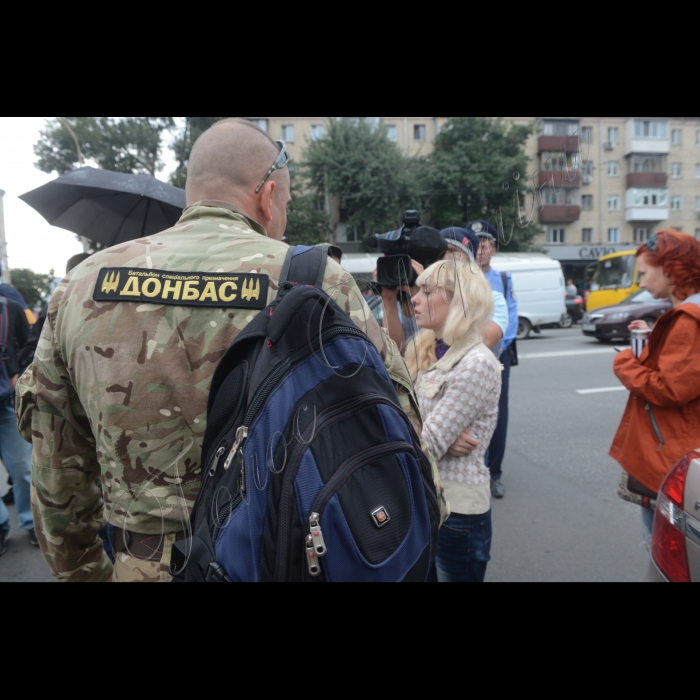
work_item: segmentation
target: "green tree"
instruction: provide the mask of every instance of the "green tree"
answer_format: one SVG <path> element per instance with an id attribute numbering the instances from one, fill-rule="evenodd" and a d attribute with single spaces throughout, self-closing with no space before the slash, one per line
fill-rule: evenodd
<path id="1" fill-rule="evenodd" d="M 417 208 L 418 189 L 415 171 L 417 162 L 404 156 L 398 146 L 389 139 L 385 125 L 362 117 L 330 118 L 327 125 L 326 136 L 309 144 L 302 168 L 308 180 L 310 191 L 318 198 L 329 196 L 340 204 L 341 210 L 346 211 L 349 229 L 357 228 L 361 237 L 377 232 L 383 232 L 398 226 L 405 208 Z"/>
<path id="2" fill-rule="evenodd" d="M 144 173 L 154 175 L 163 167 L 161 158 L 165 133 L 175 127 L 175 117 L 64 117 L 75 133 L 85 160 L 107 170 L 124 173 Z M 57 118 L 48 123 L 34 149 L 35 154 L 38 158 L 37 167 L 44 172 L 63 174 L 79 167 L 78 153 L 72 134 Z"/>
<path id="3" fill-rule="evenodd" d="M 291 245 L 315 245 L 330 241 L 331 232 L 329 217 L 325 210 L 325 199 L 310 191 L 305 180 L 292 163 L 290 167 L 292 199 L 288 214 L 288 224 L 286 234 L 287 239 Z"/>
<path id="4" fill-rule="evenodd" d="M 426 159 L 423 174 L 423 188 L 429 199 L 429 207 L 433 222 L 438 227 L 461 226 L 477 218 L 489 219 L 501 230 L 503 247 L 511 251 L 526 249 L 539 230 L 530 211 L 520 211 L 527 206 L 525 196 L 532 193 L 529 177 L 530 165 L 526 150 L 526 144 L 536 125 L 521 126 L 498 118 L 482 117 L 450 117 L 437 139 L 434 152 Z"/>
<path id="5" fill-rule="evenodd" d="M 12 282 L 14 287 L 24 298 L 28 306 L 32 309 L 47 299 L 51 292 L 54 280 L 55 274 L 53 270 L 47 275 L 38 274 L 29 269 L 16 269 L 11 271 Z"/>

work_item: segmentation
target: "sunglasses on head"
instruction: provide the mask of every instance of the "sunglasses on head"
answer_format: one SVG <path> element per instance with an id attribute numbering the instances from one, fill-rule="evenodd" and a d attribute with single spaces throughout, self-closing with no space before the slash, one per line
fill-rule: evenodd
<path id="1" fill-rule="evenodd" d="M 655 252 L 658 244 L 660 234 L 656 233 L 644 244 L 651 254 Z"/>
<path id="2" fill-rule="evenodd" d="M 268 172 L 259 185 L 256 190 L 256 194 L 260 192 L 260 191 L 273 174 L 274 172 L 287 166 L 291 160 L 291 157 L 284 141 L 276 141 L 281 150 L 279 155 Z"/>

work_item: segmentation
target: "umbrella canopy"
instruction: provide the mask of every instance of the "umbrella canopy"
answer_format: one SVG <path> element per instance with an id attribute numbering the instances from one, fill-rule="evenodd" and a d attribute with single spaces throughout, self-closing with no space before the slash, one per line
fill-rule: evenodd
<path id="1" fill-rule="evenodd" d="M 24 201 L 40 213 L 50 224 L 73 232 L 86 238 L 110 247 L 121 243 L 153 235 L 172 227 L 178 222 L 186 205 L 186 198 L 184 190 L 161 182 L 152 176 L 117 173 L 88 167 L 68 173 L 49 183 L 20 197 Z"/>

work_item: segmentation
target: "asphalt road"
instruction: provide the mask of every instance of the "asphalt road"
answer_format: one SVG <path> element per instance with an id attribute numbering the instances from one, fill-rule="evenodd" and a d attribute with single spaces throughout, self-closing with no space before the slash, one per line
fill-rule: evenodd
<path id="1" fill-rule="evenodd" d="M 638 582 L 644 577 L 649 557 L 641 545 L 642 535 L 640 510 L 619 500 L 616 493 L 621 470 L 607 455 L 627 402 L 627 391 L 578 394 L 580 392 L 620 387 L 612 371 L 613 349 L 583 337 L 578 327 L 568 331 L 553 329 L 520 344 L 521 366 L 513 369 L 511 392 L 511 427 L 504 482 L 508 490 L 505 501 L 494 503 L 494 544 L 488 576 L 489 582 Z M 48 581 L 52 580 L 39 551 L 30 546 L 27 536 L 15 528 L 8 553 L 0 559 L 0 582 Z M 5 493 L 6 473 L 0 465 L 0 492 Z"/>
<path id="2" fill-rule="evenodd" d="M 492 582 L 637 582 L 643 579 L 650 559 L 642 546 L 641 510 L 620 500 L 616 495 L 622 469 L 607 455 L 623 414 L 629 394 L 622 390 L 581 394 L 577 392 L 620 388 L 612 369 L 615 349 L 583 337 L 579 327 L 566 331 L 553 329 L 520 344 L 521 365 L 512 370 L 509 447 L 504 468 L 504 483 L 508 489 L 505 501 L 494 503 L 494 542 L 488 580 Z"/>

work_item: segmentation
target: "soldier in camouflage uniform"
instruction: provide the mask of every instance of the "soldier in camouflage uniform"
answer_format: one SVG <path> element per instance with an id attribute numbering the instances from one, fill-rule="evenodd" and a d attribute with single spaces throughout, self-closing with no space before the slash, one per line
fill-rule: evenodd
<path id="1" fill-rule="evenodd" d="M 33 503 L 38 535 L 45 558 L 58 581 L 88 582 L 125 581 L 168 582 L 172 544 L 182 537 L 201 484 L 201 450 L 206 428 L 208 392 L 218 363 L 241 330 L 277 295 L 277 283 L 289 247 L 279 241 L 285 232 L 290 183 L 285 167 L 271 171 L 255 190 L 271 163 L 283 164 L 279 146 L 251 123 L 229 120 L 219 123 L 201 137 L 191 155 L 187 190 L 189 207 L 173 230 L 97 253 L 63 280 L 53 296 L 35 362 L 20 381 L 17 406 L 22 435 L 33 443 Z M 323 287 L 381 350 L 404 407 L 418 429 L 420 420 L 411 380 L 395 346 L 380 332 L 352 278 L 329 259 Z M 107 520 L 118 529 L 114 569 L 97 534 Z"/>

